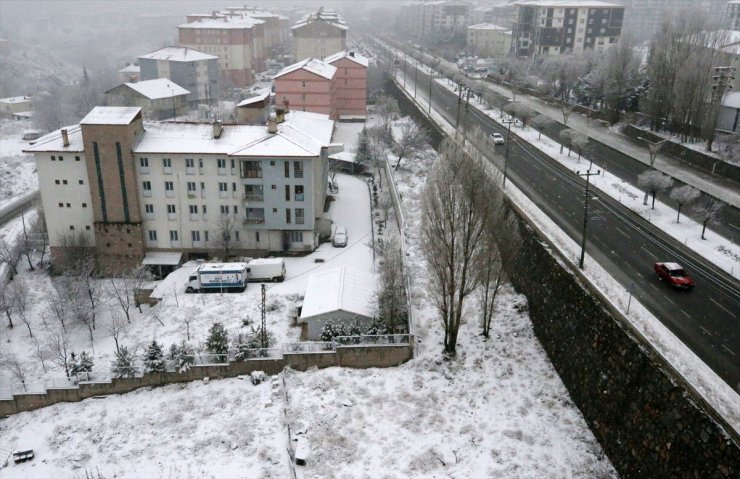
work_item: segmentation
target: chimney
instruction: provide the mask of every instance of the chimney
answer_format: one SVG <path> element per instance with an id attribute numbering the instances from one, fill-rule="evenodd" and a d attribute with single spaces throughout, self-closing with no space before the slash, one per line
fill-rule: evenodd
<path id="1" fill-rule="evenodd" d="M 62 128 L 64 129 L 61 129 L 61 134 L 63 145 L 64 147 L 68 147 L 70 144 L 68 136 L 68 133 L 66 128 Z"/>
<path id="2" fill-rule="evenodd" d="M 354 58 L 355 54 L 354 55 L 354 51 L 349 51 L 349 56 L 353 58 Z"/>
<path id="3" fill-rule="evenodd" d="M 274 114 L 275 113 L 271 113 L 267 122 L 268 129 L 268 133 L 272 134 L 276 134 L 277 132 L 277 120 Z"/>
<path id="4" fill-rule="evenodd" d="M 279 124 L 284 122 L 285 120 L 285 115 L 284 117 L 285 112 L 283 108 L 278 107 L 275 111 L 276 113 L 276 122 Z"/>
<path id="5" fill-rule="evenodd" d="M 213 138 L 215 139 L 219 139 L 221 135 L 223 130 L 223 126 L 221 122 L 219 121 L 214 121 L 213 125 L 212 126 L 212 130 Z"/>
<path id="6" fill-rule="evenodd" d="M 289 100 L 284 95 L 283 99 L 282 104 L 283 102 L 283 107 L 284 113 L 288 113 L 290 112 L 289 107 Z"/>

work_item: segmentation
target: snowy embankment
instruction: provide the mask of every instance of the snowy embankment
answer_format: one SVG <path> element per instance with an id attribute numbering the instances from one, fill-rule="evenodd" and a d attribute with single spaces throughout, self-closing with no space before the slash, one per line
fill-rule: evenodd
<path id="1" fill-rule="evenodd" d="M 306 466 L 298 468 L 300 477 L 395 478 L 464 477 L 616 477 L 616 473 L 587 426 L 534 335 L 526 310 L 526 299 L 506 288 L 501 296 L 489 342 L 479 337 L 475 310 L 471 307 L 461 328 L 457 359 L 442 361 L 442 329 L 426 295 L 425 265 L 419 247 L 420 196 L 430 161 L 406 159 L 397 176 L 407 218 L 408 260 L 412 278 L 411 298 L 418 340 L 416 358 L 398 368 L 358 370 L 341 368 L 285 373 L 289 400 L 289 416 L 293 437 L 308 437 L 313 452 Z M 37 453 L 34 461 L 0 470 L 3 477 L 61 477 L 98 471 L 105 477 L 290 477 L 284 427 L 276 416 L 284 404 L 264 408 L 265 391 L 235 378 L 152 389 L 71 404 L 60 404 L 36 411 L 14 415 L 0 423 L 0 450 L 33 448 Z M 277 292 L 295 295 L 310 269 L 322 266 L 311 261 L 319 256 L 333 265 L 345 264 L 363 268 L 372 267 L 367 187 L 361 180 L 340 177 L 340 197 L 351 194 L 354 198 L 341 210 L 341 200 L 333 205 L 334 219 L 349 227 L 349 247 L 340 249 L 324 246 L 288 269 L 289 281 L 273 286 L 268 295 L 268 305 Z M 192 326 L 201 340 L 205 328 L 217 317 L 230 326 L 252 312 L 257 299 L 248 294 L 223 296 L 240 300 L 213 310 L 209 301 L 226 301 L 217 295 L 171 295 L 160 318 L 172 327 L 181 320 L 178 308 L 193 307 L 203 300 L 208 304 Z M 150 310 L 135 321 L 132 341 L 151 339 L 159 328 Z M 282 306 L 267 313 L 270 329 L 290 329 L 289 303 L 274 299 Z M 182 323 L 167 339 L 180 340 L 186 332 Z"/>
<path id="2" fill-rule="evenodd" d="M 30 120 L 22 120 L 18 121 L 6 119 L 0 119 L 0 207 L 17 196 L 38 189 L 38 182 L 33 155 L 22 153 L 23 149 L 29 146 L 29 142 L 22 139 L 23 131 L 34 128 Z"/>

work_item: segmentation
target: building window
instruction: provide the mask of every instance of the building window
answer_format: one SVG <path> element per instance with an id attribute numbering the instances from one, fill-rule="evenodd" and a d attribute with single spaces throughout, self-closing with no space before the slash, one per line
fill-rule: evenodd
<path id="1" fill-rule="evenodd" d="M 186 168 L 193 168 L 194 166 L 194 159 L 190 158 L 186 158 L 185 160 L 186 164 Z"/>
<path id="2" fill-rule="evenodd" d="M 205 215 L 207 212 L 207 205 L 202 205 L 202 213 Z"/>
<path id="3" fill-rule="evenodd" d="M 256 242 L 260 242 L 260 233 L 261 232 L 257 231 L 255 233 L 255 240 Z"/>
<path id="4" fill-rule="evenodd" d="M 285 185 L 285 201 L 290 201 L 290 185 Z"/>
<path id="5" fill-rule="evenodd" d="M 297 178 L 303 178 L 303 165 L 301 161 L 294 161 L 294 177 Z"/>
<path id="6" fill-rule="evenodd" d="M 228 215 L 229 211 L 228 205 L 220 205 L 220 210 L 222 215 Z"/>
<path id="7" fill-rule="evenodd" d="M 63 161 L 63 156 L 59 156 L 58 159 L 58 161 L 61 161 L 59 162 Z"/>
<path id="8" fill-rule="evenodd" d="M 238 231 L 234 231 L 235 241 L 240 241 L 240 232 Z"/>
<path id="9" fill-rule="evenodd" d="M 226 166 L 226 160 L 224 159 L 217 159 L 217 164 L 218 168 L 225 168 Z"/>
<path id="10" fill-rule="evenodd" d="M 191 231 L 191 238 L 193 242 L 200 242 L 200 231 Z"/>
<path id="11" fill-rule="evenodd" d="M 64 203 L 60 203 L 62 202 L 58 203 L 58 205 L 61 209 L 62 208 L 64 207 Z"/>
<path id="12" fill-rule="evenodd" d="M 233 214 L 236 215 L 238 214 L 238 207 L 235 205 L 233 205 Z"/>
<path id="13" fill-rule="evenodd" d="M 144 181 L 142 185 L 143 185 L 143 190 L 147 191 L 151 191 L 151 182 L 149 181 Z"/>
<path id="14" fill-rule="evenodd" d="M 169 158 L 163 158 L 163 167 L 166 168 L 171 168 L 171 159 Z"/>
<path id="15" fill-rule="evenodd" d="M 65 185 L 69 184 L 68 183 L 68 181 L 66 180 L 62 180 L 62 184 Z"/>
<path id="16" fill-rule="evenodd" d="M 75 161 L 80 161 L 80 156 L 75 156 Z"/>
<path id="17" fill-rule="evenodd" d="M 303 232 L 301 231 L 289 231 L 288 234 L 289 241 L 292 243 L 302 243 L 303 241 Z"/>
<path id="18" fill-rule="evenodd" d="M 270 166 L 275 166 L 275 161 L 273 160 L 270 161 Z"/>
<path id="19" fill-rule="evenodd" d="M 263 187 L 262 185 L 245 185 L 244 196 L 244 201 L 264 201 Z"/>
<path id="20" fill-rule="evenodd" d="M 287 207 L 285 211 L 286 213 L 286 223 L 289 224 L 291 223 L 291 210 L 288 208 Z"/>
<path id="21" fill-rule="evenodd" d="M 264 212 L 264 208 L 246 208 L 246 212 L 245 221 L 248 224 L 263 224 L 265 221 Z"/>
<path id="22" fill-rule="evenodd" d="M 85 184 L 84 183 L 84 181 L 80 179 L 79 181 L 78 179 L 78 184 L 81 185 Z"/>
<path id="23" fill-rule="evenodd" d="M 69 228 L 70 230 L 74 230 L 75 229 L 73 225 L 70 225 Z"/>
<path id="24" fill-rule="evenodd" d="M 295 211 L 295 220 L 296 224 L 304 224 L 304 209 L 302 208 L 296 208 Z"/>
<path id="25" fill-rule="evenodd" d="M 87 226 L 86 224 L 85 229 L 89 231 L 90 229 L 91 231 L 91 228 L 88 224 Z"/>
<path id="26" fill-rule="evenodd" d="M 187 182 L 187 190 L 189 193 L 197 191 L 196 190 L 196 183 L 194 182 Z"/>
<path id="27" fill-rule="evenodd" d="M 168 191 L 173 191 L 174 189 L 174 183 L 170 181 L 166 181 L 165 184 L 165 190 Z"/>
<path id="28" fill-rule="evenodd" d="M 241 178 L 262 178 L 262 169 L 260 161 L 241 161 Z"/>
<path id="29" fill-rule="evenodd" d="M 51 155 L 51 161 L 56 161 L 56 159 L 55 155 Z"/>
<path id="30" fill-rule="evenodd" d="M 157 240 L 157 234 L 156 230 L 150 230 L 149 229 L 148 234 L 149 241 L 154 242 L 158 241 Z"/>
<path id="31" fill-rule="evenodd" d="M 82 208 L 87 208 L 87 203 L 82 203 Z"/>
<path id="32" fill-rule="evenodd" d="M 198 206 L 196 205 L 189 205 L 189 210 L 190 214 L 197 214 L 198 212 Z"/>
<path id="33" fill-rule="evenodd" d="M 71 207 L 71 204 L 70 203 L 66 203 L 66 207 L 69 208 Z"/>
<path id="34" fill-rule="evenodd" d="M 147 167 L 149 166 L 148 162 L 148 158 L 142 157 L 140 159 L 140 166 L 143 167 Z"/>
<path id="35" fill-rule="evenodd" d="M 290 176 L 290 162 L 286 160 L 285 162 L 284 160 L 284 174 L 285 178 L 289 178 Z"/>
<path id="36" fill-rule="evenodd" d="M 153 214 L 154 213 L 154 209 L 153 204 L 145 204 L 145 213 L 149 214 Z"/>
<path id="37" fill-rule="evenodd" d="M 58 185 L 60 184 L 60 180 L 55 180 L 55 184 Z"/>
<path id="38" fill-rule="evenodd" d="M 222 192 L 228 192 L 228 184 L 224 182 L 219 182 L 219 191 Z"/>
<path id="39" fill-rule="evenodd" d="M 209 233 L 206 229 L 206 231 L 204 231 L 204 241 L 207 242 L 209 241 Z"/>
<path id="40" fill-rule="evenodd" d="M 168 214 L 175 214 L 176 212 L 176 206 L 172 204 L 168 204 L 167 206 L 167 210 Z"/>
<path id="41" fill-rule="evenodd" d="M 169 231 L 170 241 L 172 241 L 174 242 L 178 241 L 178 231 L 176 230 L 171 230 Z"/>

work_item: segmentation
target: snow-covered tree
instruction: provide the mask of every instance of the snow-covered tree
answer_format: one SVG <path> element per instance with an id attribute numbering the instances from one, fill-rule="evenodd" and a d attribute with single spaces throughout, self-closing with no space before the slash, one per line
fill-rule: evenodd
<path id="1" fill-rule="evenodd" d="M 92 359 L 86 351 L 82 351 L 79 356 L 76 356 L 74 352 L 71 353 L 71 362 L 70 375 L 76 375 L 79 373 L 91 372 L 94 364 Z"/>
<path id="2" fill-rule="evenodd" d="M 384 244 L 383 249 L 383 258 L 380 268 L 380 287 L 377 293 L 377 301 L 378 315 L 383 321 L 389 331 L 395 332 L 396 326 L 405 323 L 407 319 L 407 306 L 405 282 L 400 244 L 397 236 L 390 236 Z"/>
<path id="3" fill-rule="evenodd" d="M 697 200 L 701 194 L 700 190 L 689 185 L 674 187 L 669 194 L 670 199 L 677 203 L 678 207 L 677 218 L 677 224 L 680 220 L 680 216 L 681 210 L 684 205 L 689 205 Z"/>
<path id="4" fill-rule="evenodd" d="M 223 355 L 228 353 L 228 332 L 219 321 L 212 324 L 209 330 L 209 335 L 206 341 L 206 350 L 215 354 Z"/>
<path id="5" fill-rule="evenodd" d="M 114 378 L 133 378 L 135 375 L 134 356 L 128 349 L 126 346 L 122 346 L 115 354 L 114 359 L 111 364 L 111 373 Z"/>
<path id="6" fill-rule="evenodd" d="M 671 187 L 673 183 L 673 178 L 656 170 L 649 169 L 638 175 L 638 185 L 646 191 L 643 204 L 647 204 L 648 195 L 652 195 L 652 208 L 653 210 L 657 193 L 664 191 Z"/>
<path id="7" fill-rule="evenodd" d="M 345 329 L 344 323 L 340 321 L 336 322 L 332 320 L 328 320 L 322 329 L 320 337 L 321 341 L 329 342 L 333 341 L 335 337 L 347 335 Z"/>
<path id="8" fill-rule="evenodd" d="M 50 333 L 47 337 L 47 346 L 52 355 L 51 360 L 58 366 L 64 370 L 68 379 L 70 376 L 70 371 L 74 363 L 72 353 L 70 349 L 70 339 L 65 329 L 60 327 L 58 330 Z"/>
<path id="9" fill-rule="evenodd" d="M 154 340 L 148 345 L 143 357 L 145 372 L 149 373 L 156 372 L 161 372 L 165 371 L 166 367 L 164 356 L 161 345 Z"/>
<path id="10" fill-rule="evenodd" d="M 702 228 L 701 238 L 705 240 L 705 233 L 707 224 L 716 222 L 719 218 L 720 210 L 726 205 L 722 202 L 713 198 L 707 198 L 695 206 L 693 210 L 697 218 L 697 220 L 701 222 Z"/>
<path id="11" fill-rule="evenodd" d="M 394 168 L 397 171 L 401 163 L 402 159 L 409 157 L 413 157 L 421 152 L 428 146 L 429 140 L 429 133 L 425 128 L 420 126 L 412 120 L 402 125 L 400 138 L 395 143 L 393 147 L 393 152 L 398 158 Z"/>
<path id="12" fill-rule="evenodd" d="M 548 116 L 541 114 L 536 115 L 531 121 L 531 125 L 538 131 L 538 139 L 541 139 L 541 135 L 543 131 L 550 127 L 555 122 Z"/>
<path id="13" fill-rule="evenodd" d="M 194 351 L 192 347 L 183 340 L 179 345 L 173 343 L 170 347 L 168 358 L 174 362 L 177 369 L 180 373 L 187 371 L 194 362 Z"/>

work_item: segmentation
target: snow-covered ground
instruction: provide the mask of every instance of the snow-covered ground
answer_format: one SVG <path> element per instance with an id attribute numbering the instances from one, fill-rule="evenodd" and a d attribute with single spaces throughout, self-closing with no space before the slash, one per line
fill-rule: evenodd
<path id="1" fill-rule="evenodd" d="M 22 139 L 24 130 L 34 129 L 31 120 L 20 120 L 0 119 L 0 206 L 20 195 L 38 188 L 38 182 L 33 155 L 22 153 L 23 149 L 29 146 L 29 142 Z"/>
<path id="2" fill-rule="evenodd" d="M 288 417 L 294 439 L 305 435 L 313 451 L 306 466 L 297 468 L 299 477 L 394 478 L 465 477 L 616 477 L 616 473 L 574 405 L 531 329 L 525 298 L 506 288 L 499 301 L 490 341 L 479 336 L 476 315 L 472 302 L 461 327 L 457 358 L 442 361 L 442 328 L 426 295 L 425 266 L 419 248 L 420 196 L 432 157 L 424 159 L 407 159 L 396 174 L 407 218 L 408 262 L 412 279 L 411 298 L 418 342 L 415 359 L 397 368 L 358 370 L 334 368 L 304 372 L 285 371 L 289 402 Z M 239 378 L 142 390 L 124 395 L 54 406 L 13 416 L 0 423 L 1 451 L 32 448 L 37 452 L 34 461 L 0 470 L 2 477 L 84 476 L 86 470 L 107 477 L 290 477 L 284 427 L 275 415 L 286 405 L 277 400 L 272 408 L 264 408 L 265 386 L 254 387 Z M 349 228 L 350 246 L 340 250 L 323 246 L 316 254 L 333 263 L 372 268 L 372 258 L 368 249 L 369 217 L 365 217 L 366 236 L 359 227 L 368 201 L 366 193 L 351 209 L 337 209 L 335 219 Z M 301 264 L 288 264 L 289 280 L 270 289 L 268 299 L 276 293 L 295 294 L 310 268 L 323 267 L 303 257 Z M 360 195 L 361 181 L 341 176 L 340 195 Z M 182 296 L 177 301 L 204 300 L 218 301 L 218 295 Z M 199 335 L 203 335 L 214 314 L 200 320 Z M 136 325 L 152 330 L 151 320 Z M 229 311 L 248 307 L 246 300 Z M 180 326 L 177 340 L 185 333 Z"/>

